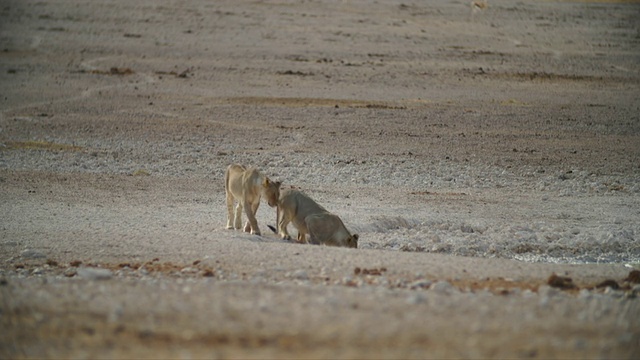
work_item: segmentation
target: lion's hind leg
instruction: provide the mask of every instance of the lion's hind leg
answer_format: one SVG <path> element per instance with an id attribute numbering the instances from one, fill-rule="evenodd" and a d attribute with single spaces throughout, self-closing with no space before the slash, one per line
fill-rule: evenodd
<path id="1" fill-rule="evenodd" d="M 323 238 L 326 231 L 324 231 L 324 225 L 323 216 L 316 214 L 308 216 L 305 219 L 306 226 L 309 233 L 309 243 L 314 245 L 318 245 L 323 243 L 324 239 Z"/>
<path id="2" fill-rule="evenodd" d="M 260 199 L 253 203 L 245 202 L 244 206 L 246 214 L 248 219 L 245 226 L 244 231 L 247 232 L 252 232 L 250 234 L 261 235 L 255 215 L 256 215 L 260 201 Z"/>
<path id="3" fill-rule="evenodd" d="M 317 245 L 323 244 L 329 246 L 341 246 L 341 229 L 344 229 L 342 222 L 338 216 L 330 213 L 321 213 L 308 216 L 305 220 L 310 236 L 310 243 Z"/>
<path id="4" fill-rule="evenodd" d="M 229 229 L 234 229 L 234 198 L 232 194 L 227 190 L 226 194 L 227 216 L 227 223 L 226 228 Z"/>

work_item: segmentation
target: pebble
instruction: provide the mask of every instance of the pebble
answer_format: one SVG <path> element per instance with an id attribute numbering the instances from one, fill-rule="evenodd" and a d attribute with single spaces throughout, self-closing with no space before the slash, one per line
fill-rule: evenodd
<path id="1" fill-rule="evenodd" d="M 427 298 L 424 294 L 420 293 L 414 293 L 416 294 L 411 294 L 407 299 L 407 303 L 413 305 L 422 304 L 427 302 Z"/>
<path id="2" fill-rule="evenodd" d="M 28 249 L 26 249 L 21 252 L 21 257 L 29 259 L 39 259 L 44 258 L 47 256 L 44 254 L 36 250 Z"/>
<path id="3" fill-rule="evenodd" d="M 560 291 L 548 285 L 541 285 L 538 290 L 538 294 L 543 297 L 552 297 L 557 295 L 561 292 Z"/>
<path id="4" fill-rule="evenodd" d="M 351 276 L 347 276 L 345 277 L 344 277 L 340 280 L 336 280 L 336 285 L 342 285 L 351 286 L 355 286 L 356 284 Z"/>
<path id="5" fill-rule="evenodd" d="M 607 295 L 617 298 L 620 298 L 624 296 L 624 292 L 616 290 L 610 287 L 606 287 L 604 294 Z"/>
<path id="6" fill-rule="evenodd" d="M 81 277 L 90 280 L 105 280 L 112 279 L 113 275 L 112 271 L 108 269 L 96 268 L 91 268 L 87 267 L 85 268 L 81 268 L 77 269 L 77 274 Z"/>
<path id="7" fill-rule="evenodd" d="M 586 289 L 581 289 L 578 294 L 578 298 L 580 299 L 587 300 L 591 299 L 593 297 L 590 291 Z"/>
<path id="8" fill-rule="evenodd" d="M 110 311 L 108 316 L 107 319 L 110 323 L 114 323 L 120 320 L 122 317 L 124 313 L 124 309 L 121 305 L 117 305 Z"/>
<path id="9" fill-rule="evenodd" d="M 181 273 L 190 274 L 194 274 L 198 272 L 198 269 L 196 268 L 190 267 L 186 267 L 181 269 Z"/>
<path id="10" fill-rule="evenodd" d="M 417 280 L 409 284 L 409 288 L 412 289 L 427 289 L 432 285 L 432 281 L 425 279 L 419 279 L 421 280 Z"/>
<path id="11" fill-rule="evenodd" d="M 259 269 L 261 270 L 258 270 L 253 274 L 252 279 L 256 279 L 261 280 L 267 279 L 269 276 L 269 272 L 263 269 Z"/>
<path id="12" fill-rule="evenodd" d="M 77 269 L 73 267 L 69 267 L 71 268 L 67 268 L 63 273 L 64 276 L 67 277 L 72 277 L 77 275 Z"/>
<path id="13" fill-rule="evenodd" d="M 452 293 L 456 290 L 455 289 L 452 284 L 446 281 L 438 281 L 430 286 L 430 290 L 434 291 L 440 294 L 445 294 L 447 295 Z"/>
<path id="14" fill-rule="evenodd" d="M 328 277 L 331 273 L 331 271 L 326 267 L 322 267 L 320 271 L 320 276 L 323 277 Z"/>
<path id="15" fill-rule="evenodd" d="M 290 276 L 291 277 L 295 279 L 302 280 L 308 280 L 309 278 L 308 274 L 305 270 L 301 270 L 301 269 L 293 272 Z"/>

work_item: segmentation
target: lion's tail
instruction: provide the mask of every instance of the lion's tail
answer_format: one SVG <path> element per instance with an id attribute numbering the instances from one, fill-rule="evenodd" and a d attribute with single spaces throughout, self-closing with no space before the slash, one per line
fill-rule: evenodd
<path id="1" fill-rule="evenodd" d="M 276 209 L 276 224 L 278 224 L 280 220 L 280 206 L 277 206 Z M 267 225 L 268 228 L 272 230 L 275 234 L 279 234 L 278 233 L 277 229 L 273 226 L 271 225 Z"/>

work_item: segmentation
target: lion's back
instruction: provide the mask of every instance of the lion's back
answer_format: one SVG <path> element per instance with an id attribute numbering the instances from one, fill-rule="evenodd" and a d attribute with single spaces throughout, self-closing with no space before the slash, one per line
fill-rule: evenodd
<path id="1" fill-rule="evenodd" d="M 299 191 L 291 189 L 282 190 L 280 201 L 282 208 L 293 212 L 295 215 L 296 220 L 303 222 L 306 217 L 310 215 L 326 212 L 324 208 L 308 196 L 305 194 Z"/>
<path id="2" fill-rule="evenodd" d="M 226 190 L 234 194 L 236 197 L 241 198 L 248 195 L 252 196 L 256 196 L 260 195 L 261 184 L 263 177 L 261 173 L 254 167 L 247 167 L 237 164 L 232 164 L 228 166 L 225 176 L 226 180 Z"/>

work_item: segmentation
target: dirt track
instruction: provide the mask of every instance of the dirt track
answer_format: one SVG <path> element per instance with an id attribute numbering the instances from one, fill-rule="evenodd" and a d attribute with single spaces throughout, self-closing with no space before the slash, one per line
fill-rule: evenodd
<path id="1" fill-rule="evenodd" d="M 640 353 L 640 289 L 632 272 L 640 266 L 640 38 L 638 2 L 491 1 L 487 9 L 473 12 L 467 2 L 337 1 L 224 1 L 46 2 L 4 1 L 0 11 L 0 358 L 130 358 L 134 357 L 283 358 L 603 357 L 634 358 Z M 255 165 L 270 176 L 301 188 L 340 217 L 362 237 L 358 250 L 291 244 L 266 233 L 262 238 L 225 229 L 223 169 L 232 162 Z M 263 203 L 257 217 L 265 234 L 276 213 Z M 572 279 L 571 284 L 548 283 L 552 273 Z"/>

